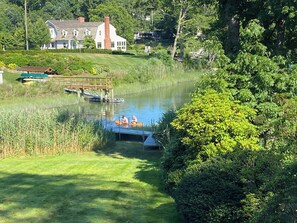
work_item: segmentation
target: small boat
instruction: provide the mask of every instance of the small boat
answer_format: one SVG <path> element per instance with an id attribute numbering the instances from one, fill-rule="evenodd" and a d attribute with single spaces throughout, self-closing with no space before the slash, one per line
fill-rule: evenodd
<path id="1" fill-rule="evenodd" d="M 94 97 L 96 96 L 92 97 L 84 97 L 85 102 L 86 101 L 93 102 L 101 102 L 101 98 L 99 97 Z"/>
<path id="2" fill-rule="evenodd" d="M 117 125 L 127 126 L 130 125 L 132 127 L 141 127 L 145 125 L 141 122 L 136 122 L 124 123 L 118 120 L 116 120 L 115 123 Z"/>

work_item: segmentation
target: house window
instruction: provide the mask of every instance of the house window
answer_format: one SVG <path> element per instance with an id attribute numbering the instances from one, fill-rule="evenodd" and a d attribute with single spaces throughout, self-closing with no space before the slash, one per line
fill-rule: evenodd
<path id="1" fill-rule="evenodd" d="M 67 43 L 65 41 L 63 44 L 63 48 L 67 48 Z"/>
<path id="2" fill-rule="evenodd" d="M 85 31 L 85 36 L 90 36 L 91 35 L 91 31 L 87 29 Z"/>
<path id="3" fill-rule="evenodd" d="M 73 34 L 76 38 L 78 36 L 78 32 L 79 31 L 75 30 L 74 29 Z"/>
<path id="4" fill-rule="evenodd" d="M 55 33 L 54 29 L 52 28 L 51 27 L 50 32 L 51 37 L 54 37 Z"/>
<path id="5" fill-rule="evenodd" d="M 63 29 L 61 33 L 62 35 L 62 37 L 66 37 L 67 33 L 67 31 Z"/>
<path id="6" fill-rule="evenodd" d="M 101 42 L 97 42 L 97 48 L 100 49 L 102 48 L 102 46 Z"/>
<path id="7" fill-rule="evenodd" d="M 51 48 L 54 48 L 55 47 L 55 43 L 53 41 L 51 44 Z"/>
<path id="8" fill-rule="evenodd" d="M 99 36 L 101 36 L 101 31 L 99 31 Z"/>
<path id="9" fill-rule="evenodd" d="M 123 44 L 120 44 L 123 42 L 117 42 L 117 46 L 119 47 Z"/>
<path id="10" fill-rule="evenodd" d="M 111 48 L 114 48 L 115 46 L 115 44 L 113 40 L 111 43 Z"/>

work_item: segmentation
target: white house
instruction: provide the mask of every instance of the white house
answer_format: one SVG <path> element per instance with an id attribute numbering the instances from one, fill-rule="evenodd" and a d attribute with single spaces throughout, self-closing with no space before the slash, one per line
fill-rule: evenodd
<path id="1" fill-rule="evenodd" d="M 85 22 L 85 17 L 80 17 L 76 20 L 47 20 L 46 25 L 48 26 L 51 38 L 51 43 L 44 46 L 44 49 L 76 49 L 83 48 L 83 41 L 86 37 L 91 36 L 95 41 L 97 49 L 106 49 L 126 51 L 126 47 L 127 43 L 126 39 L 121 37 L 116 34 L 116 28 L 110 24 L 110 17 L 104 17 L 104 22 Z"/>

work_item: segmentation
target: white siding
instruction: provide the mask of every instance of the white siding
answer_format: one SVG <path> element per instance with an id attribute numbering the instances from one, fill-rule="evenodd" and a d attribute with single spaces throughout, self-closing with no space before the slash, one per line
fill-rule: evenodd
<path id="1" fill-rule="evenodd" d="M 74 40 L 76 36 L 80 35 L 80 31 L 85 38 L 86 35 L 95 34 L 94 39 L 96 44 L 96 48 L 104 49 L 105 28 L 105 24 L 103 23 L 97 27 L 96 33 L 94 32 L 95 26 L 89 28 L 93 29 L 93 33 L 86 27 L 82 28 L 80 27 L 72 29 L 67 27 L 63 28 L 57 30 L 55 24 L 51 22 L 45 22 L 48 26 L 52 41 L 51 43 L 44 46 L 44 48 L 51 49 L 64 49 L 62 48 L 72 49 L 83 48 L 83 40 L 78 41 Z M 110 35 L 112 46 L 112 50 L 119 50 L 126 51 L 126 39 L 121 37 L 116 34 L 116 30 L 114 26 L 110 24 Z"/>
<path id="2" fill-rule="evenodd" d="M 126 51 L 127 47 L 126 39 L 125 39 L 121 37 L 116 34 L 116 30 L 114 26 L 112 25 L 110 25 L 110 35 L 112 46 L 112 50 L 119 50 Z M 96 38 L 95 39 L 97 49 L 98 47 L 98 43 L 102 42 L 101 43 L 101 49 L 104 49 L 105 30 L 105 24 L 103 24 L 98 27 Z"/>

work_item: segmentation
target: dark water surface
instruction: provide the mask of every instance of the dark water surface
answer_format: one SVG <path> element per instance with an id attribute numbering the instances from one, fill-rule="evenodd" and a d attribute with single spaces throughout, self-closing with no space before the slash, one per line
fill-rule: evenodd
<path id="1" fill-rule="evenodd" d="M 76 105 L 74 105 L 73 109 L 78 109 L 81 113 L 85 114 L 88 118 L 102 120 L 104 123 L 109 125 L 114 123 L 115 120 L 119 120 L 121 115 L 125 115 L 130 121 L 132 119 L 132 115 L 136 115 L 138 119 L 138 122 L 142 122 L 147 125 L 158 122 L 162 116 L 165 112 L 171 109 L 176 109 L 181 107 L 185 103 L 189 102 L 193 91 L 195 87 L 193 82 L 189 82 L 163 88 L 157 90 L 147 91 L 135 94 L 127 95 L 123 96 L 125 101 L 121 103 L 106 103 L 86 102 L 82 102 Z M 122 97 L 116 95 L 114 97 Z"/>

